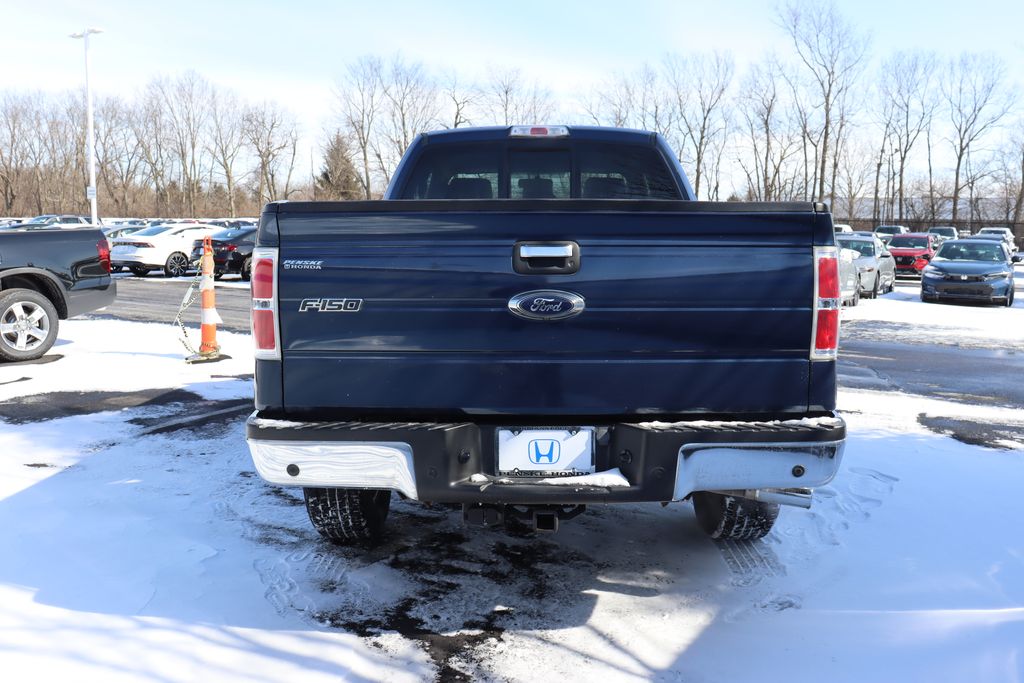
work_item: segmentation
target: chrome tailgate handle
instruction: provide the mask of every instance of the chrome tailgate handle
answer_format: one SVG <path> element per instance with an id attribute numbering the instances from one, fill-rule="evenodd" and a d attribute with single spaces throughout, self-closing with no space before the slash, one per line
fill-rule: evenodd
<path id="1" fill-rule="evenodd" d="M 571 244 L 551 245 L 539 245 L 521 244 L 519 248 L 519 254 L 522 259 L 539 258 L 570 258 L 573 254 L 573 247 Z"/>
<path id="2" fill-rule="evenodd" d="M 573 241 L 543 241 L 531 242 L 521 241 L 514 244 L 512 263 L 514 272 L 526 275 L 570 275 L 579 271 L 580 265 L 580 248 L 578 243 Z"/>

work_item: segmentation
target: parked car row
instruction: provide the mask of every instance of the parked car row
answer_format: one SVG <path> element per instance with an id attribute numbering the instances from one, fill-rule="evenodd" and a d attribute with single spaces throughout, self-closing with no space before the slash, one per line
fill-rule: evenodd
<path id="1" fill-rule="evenodd" d="M 91 227 L 91 218 L 86 216 L 45 214 L 23 220 L 11 222 L 7 221 L 0 225 L 0 230 L 27 230 L 72 228 Z"/>
<path id="2" fill-rule="evenodd" d="M 1014 300 L 1014 264 L 1022 260 L 998 228 L 966 238 L 949 237 L 944 233 L 893 232 L 887 244 L 875 233 L 855 232 L 836 232 L 836 244 L 845 252 L 850 249 L 859 255 L 855 260 L 860 296 L 871 298 L 893 290 L 897 276 L 921 279 L 920 298 L 924 302 L 957 301 L 972 301 L 1011 306 Z"/>
<path id="3" fill-rule="evenodd" d="M 1010 228 L 993 226 L 981 228 L 977 233 L 972 235 L 971 230 L 959 229 L 953 226 L 933 226 L 924 231 L 918 232 L 902 225 L 880 225 L 869 231 L 856 231 L 849 224 L 835 223 L 834 228 L 835 235 L 875 235 L 887 245 L 896 235 L 927 234 L 932 236 L 935 249 L 948 240 L 985 235 L 996 235 L 1003 239 L 1011 252 L 1016 251 L 1014 234 Z"/>
<path id="4" fill-rule="evenodd" d="M 247 280 L 250 269 L 250 257 L 254 243 L 255 227 L 225 229 L 218 225 L 206 224 L 179 223 L 119 230 L 117 235 L 107 237 L 111 240 L 111 261 L 115 271 L 126 268 L 137 276 L 144 276 L 155 270 L 161 270 L 166 277 L 179 277 L 195 269 L 202 252 L 203 240 L 211 236 L 214 247 L 215 277 L 219 278 L 228 273 L 236 273 Z"/>

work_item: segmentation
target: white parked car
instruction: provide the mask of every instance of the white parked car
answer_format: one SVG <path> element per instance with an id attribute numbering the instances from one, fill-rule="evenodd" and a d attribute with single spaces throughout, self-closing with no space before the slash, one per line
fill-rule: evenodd
<path id="1" fill-rule="evenodd" d="M 190 269 L 189 258 L 195 240 L 200 239 L 219 231 L 220 227 L 201 224 L 174 224 L 152 226 L 115 240 L 111 244 L 111 262 L 114 267 L 126 267 L 135 275 L 142 276 L 154 269 L 162 269 L 166 277 L 175 277 L 183 275 Z"/>
<path id="2" fill-rule="evenodd" d="M 86 217 L 74 215 L 57 215 L 47 214 L 34 217 L 20 223 L 9 226 L 15 229 L 24 229 L 28 230 L 37 229 L 46 229 L 91 227 L 90 219 Z"/>
<path id="3" fill-rule="evenodd" d="M 1006 227 L 987 227 L 981 229 L 978 234 L 982 235 L 991 234 L 997 234 L 1002 236 L 1005 243 L 1011 254 L 1017 251 L 1016 250 L 1014 236 L 1011 230 Z"/>

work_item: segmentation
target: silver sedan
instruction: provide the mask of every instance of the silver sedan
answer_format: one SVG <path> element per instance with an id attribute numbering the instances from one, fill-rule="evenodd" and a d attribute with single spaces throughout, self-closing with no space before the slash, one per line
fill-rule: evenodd
<path id="1" fill-rule="evenodd" d="M 858 252 L 859 256 L 854 262 L 858 272 L 861 295 L 867 298 L 874 298 L 881 294 L 893 291 L 895 280 L 895 262 L 885 245 L 875 236 L 837 235 L 837 246 Z"/>

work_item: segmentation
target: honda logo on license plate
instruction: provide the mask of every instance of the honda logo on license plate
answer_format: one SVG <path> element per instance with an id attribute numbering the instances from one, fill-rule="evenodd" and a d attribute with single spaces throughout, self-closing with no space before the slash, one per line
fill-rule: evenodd
<path id="1" fill-rule="evenodd" d="M 528 453 L 531 463 L 536 464 L 554 464 L 558 462 L 560 458 L 560 443 L 556 440 L 552 440 L 544 439 L 531 441 L 528 448 Z"/>

